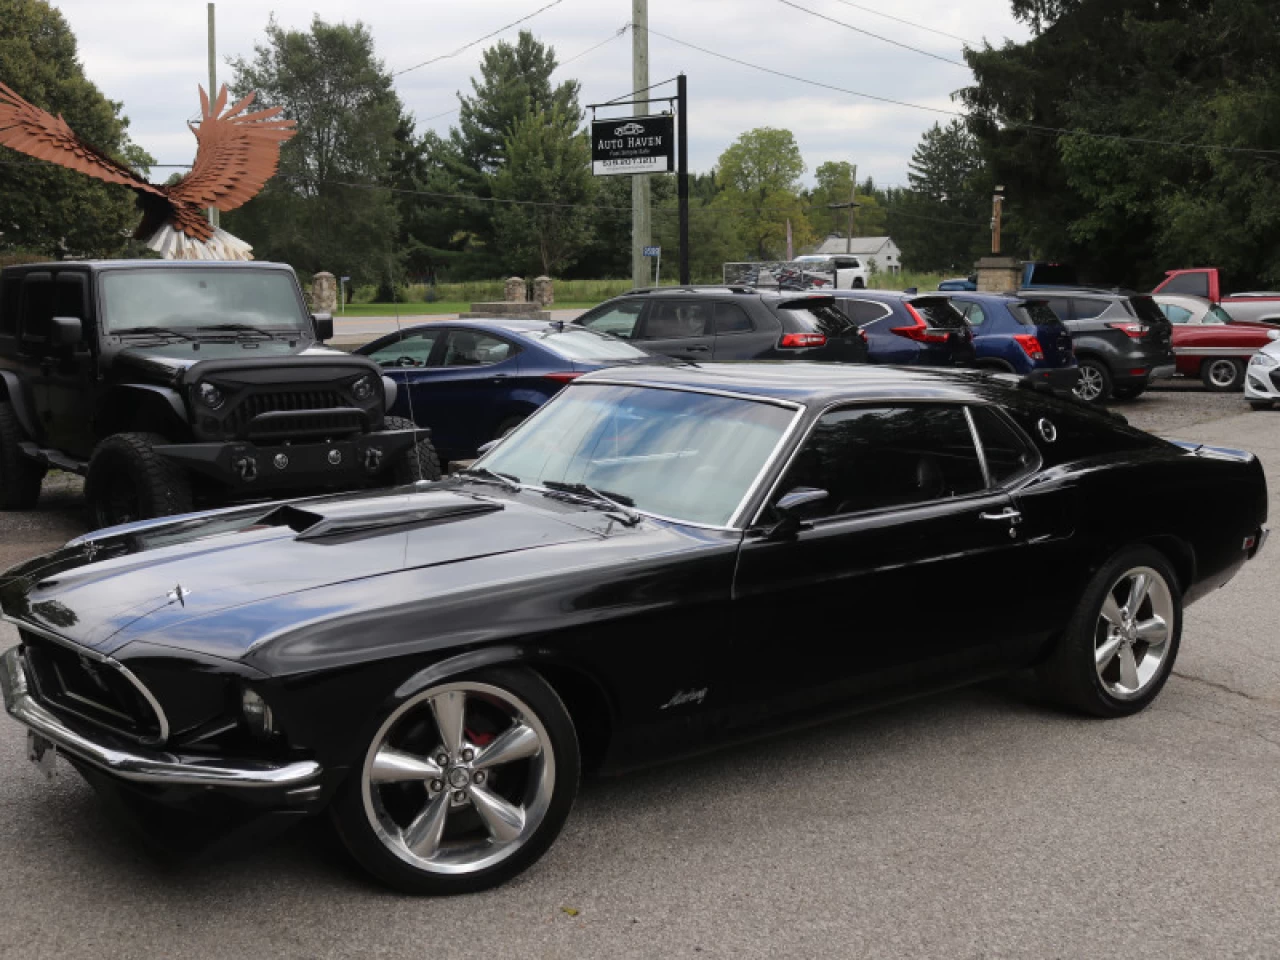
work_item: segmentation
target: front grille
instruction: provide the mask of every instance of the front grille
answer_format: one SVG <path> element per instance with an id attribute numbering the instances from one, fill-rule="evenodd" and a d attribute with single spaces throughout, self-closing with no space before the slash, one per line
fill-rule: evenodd
<path id="1" fill-rule="evenodd" d="M 349 406 L 350 402 L 337 391 L 330 389 L 309 389 L 265 392 L 252 392 L 245 396 L 228 415 L 224 425 L 227 432 L 236 436 L 243 436 L 251 421 L 260 414 L 270 412 L 315 411 Z"/>
<path id="2" fill-rule="evenodd" d="M 33 693 L 38 701 L 56 713 L 77 717 L 139 741 L 155 743 L 164 737 L 161 719 L 141 690 L 112 661 L 97 661 L 60 645 L 24 634 L 24 652 Z"/>
<path id="3" fill-rule="evenodd" d="M 247 429 L 248 438 L 255 440 L 286 439 L 310 436 L 335 436 L 362 432 L 365 419 L 364 415 L 359 409 L 343 409 L 332 411 L 305 411 L 294 414 L 286 413 L 250 423 Z"/>

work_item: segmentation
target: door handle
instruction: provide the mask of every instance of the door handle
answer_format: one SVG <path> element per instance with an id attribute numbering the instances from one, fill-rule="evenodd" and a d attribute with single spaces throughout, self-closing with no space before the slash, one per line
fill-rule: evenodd
<path id="1" fill-rule="evenodd" d="M 705 345 L 695 345 L 685 348 L 685 352 L 689 353 L 702 352 L 708 352 L 710 348 Z"/>
<path id="2" fill-rule="evenodd" d="M 1022 521 L 1022 516 L 1021 512 L 1011 507 L 1007 507 L 1001 513 L 981 513 L 980 518 L 984 520 L 995 521 L 1006 521 L 1015 525 Z"/>

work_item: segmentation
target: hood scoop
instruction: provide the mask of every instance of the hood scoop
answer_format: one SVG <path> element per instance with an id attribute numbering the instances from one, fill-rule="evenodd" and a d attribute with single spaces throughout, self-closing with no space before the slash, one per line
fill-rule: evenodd
<path id="1" fill-rule="evenodd" d="M 487 501 L 456 501 L 415 507 L 384 510 L 364 510 L 328 515 L 285 503 L 257 521 L 259 525 L 288 527 L 297 533 L 295 540 L 338 544 L 375 536 L 474 517 L 503 510 L 503 504 Z"/>

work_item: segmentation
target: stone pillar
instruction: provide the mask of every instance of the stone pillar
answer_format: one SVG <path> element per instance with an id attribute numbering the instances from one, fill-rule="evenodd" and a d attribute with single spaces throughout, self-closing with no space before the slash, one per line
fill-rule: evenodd
<path id="1" fill-rule="evenodd" d="M 524 278 L 512 276 L 506 280 L 504 286 L 504 300 L 507 302 L 527 302 L 526 288 Z"/>
<path id="2" fill-rule="evenodd" d="M 554 303 L 553 280 L 549 277 L 544 275 L 536 278 L 533 282 L 533 299 L 539 306 L 546 307 Z"/>
<path id="3" fill-rule="evenodd" d="M 334 275 L 328 272 L 318 272 L 313 277 L 311 295 L 313 313 L 336 313 L 338 293 L 337 281 Z"/>
<path id="4" fill-rule="evenodd" d="M 1003 293 L 1017 290 L 1021 285 L 1021 263 L 1014 257 L 988 256 L 980 259 L 975 265 L 975 271 L 977 275 L 977 291 L 987 293 Z"/>

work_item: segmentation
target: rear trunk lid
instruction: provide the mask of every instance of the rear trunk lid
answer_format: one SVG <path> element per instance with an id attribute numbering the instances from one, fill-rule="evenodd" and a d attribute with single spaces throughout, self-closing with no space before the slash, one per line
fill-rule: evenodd
<path id="1" fill-rule="evenodd" d="M 783 332 L 778 345 L 780 349 L 787 349 L 794 343 L 798 343 L 808 334 L 819 351 L 808 358 L 832 362 L 861 363 L 867 360 L 867 348 L 865 336 L 854 322 L 839 309 L 831 296 L 810 296 L 783 300 L 774 304 L 774 311 L 782 322 Z"/>
<path id="2" fill-rule="evenodd" d="M 964 317 L 946 296 L 922 296 L 906 301 L 906 305 L 923 320 L 930 334 L 925 341 L 930 343 L 933 352 L 941 348 L 949 354 L 949 362 L 956 366 L 972 366 L 976 357 L 972 331 Z M 946 332 L 946 340 L 934 346 L 932 333 Z M 940 361 L 945 364 L 947 359 Z"/>
<path id="3" fill-rule="evenodd" d="M 1044 300 L 1026 300 L 1019 303 L 1010 303 L 1009 308 L 1015 319 L 1039 342 L 1044 358 L 1036 363 L 1048 367 L 1066 367 L 1074 363 L 1074 351 L 1070 332 Z"/>

